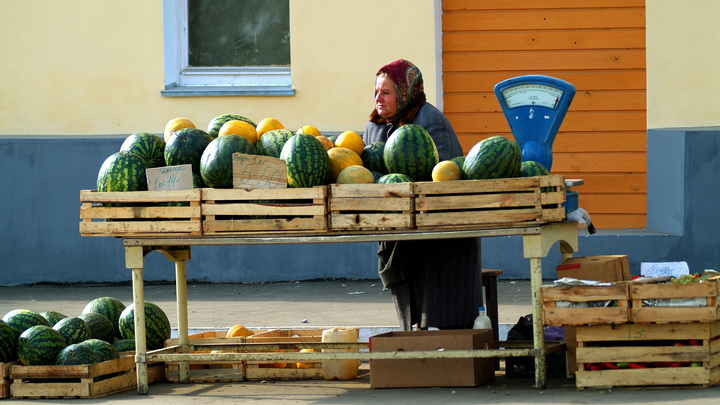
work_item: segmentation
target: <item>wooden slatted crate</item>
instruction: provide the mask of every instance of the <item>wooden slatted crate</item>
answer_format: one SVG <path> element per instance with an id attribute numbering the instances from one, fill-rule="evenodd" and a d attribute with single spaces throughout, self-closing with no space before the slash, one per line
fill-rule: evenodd
<path id="1" fill-rule="evenodd" d="M 121 192 L 98 192 L 94 190 L 81 190 L 80 195 L 81 206 L 80 216 L 83 221 L 79 224 L 81 236 L 194 236 L 202 234 L 201 213 L 201 189 L 188 190 Z"/>
<path id="2" fill-rule="evenodd" d="M 537 225 L 565 220 L 565 213 L 563 205 L 565 198 L 564 178 L 561 174 L 535 177 L 482 180 L 465 180 L 441 182 L 414 182 L 415 206 L 415 220 L 418 229 L 427 228 L 438 228 L 467 226 L 508 227 Z"/>
<path id="3" fill-rule="evenodd" d="M 134 355 L 126 355 L 117 359 L 89 365 L 67 366 L 27 366 L 16 364 L 11 367 L 11 374 L 13 381 L 10 387 L 12 398 L 96 398 L 136 388 L 137 384 Z M 165 377 L 165 363 L 150 363 L 148 367 L 148 382 L 164 381 Z"/>
<path id="4" fill-rule="evenodd" d="M 270 232 L 327 231 L 327 186 L 319 186 L 310 188 L 240 189 L 213 189 L 207 188 L 202 190 L 203 233 L 207 235 L 226 235 Z"/>
<path id="5" fill-rule="evenodd" d="M 576 373 L 576 384 L 579 388 L 668 386 L 707 387 L 717 385 L 720 381 L 720 321 L 698 323 L 636 324 L 585 326 L 576 327 L 578 369 Z M 608 362 L 618 368 L 608 367 Z"/>
<path id="6" fill-rule="evenodd" d="M 720 282 L 711 282 L 680 284 L 639 284 L 631 283 L 629 287 L 629 294 L 632 304 L 630 316 L 633 323 L 693 322 L 707 322 L 720 319 L 720 307 L 717 299 L 720 294 Z"/>
<path id="7" fill-rule="evenodd" d="M 190 374 L 189 381 L 194 383 L 211 382 L 236 382 L 245 380 L 244 369 L 242 362 L 234 361 L 196 361 L 189 362 Z M 227 330 L 221 330 L 219 331 L 208 331 L 190 335 L 189 338 L 189 345 L 241 344 L 245 342 L 245 337 L 226 338 Z M 179 382 L 179 362 L 167 362 L 167 368 L 166 377 L 169 382 Z M 176 346 L 179 343 L 177 338 L 165 340 L 165 348 Z M 195 350 L 191 348 L 190 353 L 211 353 L 211 350 Z M 236 351 L 232 349 L 218 349 L 219 352 L 225 351 L 230 352 Z"/>
<path id="8" fill-rule="evenodd" d="M 331 230 L 355 230 L 414 229 L 415 225 L 413 185 L 409 183 L 395 183 L 391 184 L 330 184 L 329 211 L 329 226 Z"/>
<path id="9" fill-rule="evenodd" d="M 298 367 L 298 362 L 290 362 L 248 361 L 245 364 L 245 374 L 248 379 L 255 380 L 261 379 L 284 380 L 311 379 L 320 379 L 324 378 L 322 368 L 322 361 L 316 361 L 302 362 L 302 366 Z M 322 329 L 273 329 L 262 333 L 257 333 L 246 338 L 247 343 L 314 343 L 322 341 Z"/>
<path id="10" fill-rule="evenodd" d="M 627 283 L 618 283 L 613 285 L 603 286 L 542 286 L 541 291 L 541 297 L 543 304 L 543 310 L 544 324 L 552 326 L 592 325 L 609 324 L 623 324 L 629 322 L 629 303 Z"/>
<path id="11" fill-rule="evenodd" d="M 21 364 L 18 362 L 0 362 L 0 398 L 6 398 L 11 396 L 10 387 L 12 382 L 11 375 L 11 367 L 16 364 Z"/>

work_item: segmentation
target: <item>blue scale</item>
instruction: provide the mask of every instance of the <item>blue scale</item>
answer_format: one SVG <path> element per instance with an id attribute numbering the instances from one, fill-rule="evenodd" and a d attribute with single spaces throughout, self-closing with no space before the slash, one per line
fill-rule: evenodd
<path id="1" fill-rule="evenodd" d="M 556 78 L 540 75 L 527 75 L 508 79 L 496 84 L 494 91 L 516 142 L 521 148 L 523 161 L 538 161 L 550 171 L 552 166 L 552 145 L 576 91 L 575 86 L 568 82 Z M 577 192 L 568 192 L 566 207 L 567 212 L 577 208 Z M 579 185 L 576 180 L 573 185 Z"/>

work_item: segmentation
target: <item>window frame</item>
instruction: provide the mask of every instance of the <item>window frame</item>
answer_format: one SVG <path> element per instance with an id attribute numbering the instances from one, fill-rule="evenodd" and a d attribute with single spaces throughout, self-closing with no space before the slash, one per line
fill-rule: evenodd
<path id="1" fill-rule="evenodd" d="M 291 67 L 264 66 L 256 67 L 188 67 L 188 11 L 187 0 L 163 0 L 164 68 L 164 79 L 165 89 L 161 91 L 162 95 L 168 97 L 227 96 L 237 95 L 242 96 L 294 96 L 291 77 Z"/>

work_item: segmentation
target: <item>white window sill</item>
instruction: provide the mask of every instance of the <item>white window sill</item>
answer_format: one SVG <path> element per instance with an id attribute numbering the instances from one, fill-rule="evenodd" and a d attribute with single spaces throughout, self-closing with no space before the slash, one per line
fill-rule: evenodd
<path id="1" fill-rule="evenodd" d="M 161 91 L 162 97 L 206 97 L 229 96 L 294 96 L 295 92 L 293 88 L 289 86 L 176 86 L 172 85 Z"/>

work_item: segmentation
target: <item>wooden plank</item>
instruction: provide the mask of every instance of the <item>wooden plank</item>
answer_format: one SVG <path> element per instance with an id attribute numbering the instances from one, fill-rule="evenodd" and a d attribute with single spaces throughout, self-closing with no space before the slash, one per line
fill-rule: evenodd
<path id="1" fill-rule="evenodd" d="M 641 111 L 609 111 L 607 112 L 580 112 L 568 113 L 560 128 L 559 135 L 565 132 L 593 132 L 597 131 L 612 132 L 644 131 L 646 124 L 646 113 Z M 510 128 L 503 114 L 479 113 L 464 113 L 446 112 L 447 117 L 451 123 L 455 131 L 459 136 L 470 133 L 488 135 L 496 135 L 500 133 L 510 133 Z"/>
<path id="2" fill-rule="evenodd" d="M 271 189 L 218 189 L 208 188 L 202 189 L 202 200 L 254 200 L 258 199 L 273 200 L 315 199 L 321 199 L 327 196 L 327 186 L 317 186 L 319 187 L 303 188 Z"/>
<path id="3" fill-rule="evenodd" d="M 450 53 L 443 55 L 443 62 L 449 72 L 527 71 L 529 66 L 537 73 L 564 69 L 573 70 L 614 70 L 645 69 L 645 52 L 641 50 L 575 50 L 551 52 L 544 51 L 508 52 L 476 52 Z"/>
<path id="4" fill-rule="evenodd" d="M 639 111 L 644 112 L 646 108 L 646 95 L 644 91 L 630 90 L 626 91 L 598 91 L 594 92 L 582 91 L 576 95 L 572 102 L 571 107 L 571 112 L 604 111 Z M 444 101 L 444 110 L 449 113 L 497 113 L 499 109 L 499 103 L 494 92 L 480 92 L 476 93 L 469 93 L 445 94 Z"/>
<path id="5" fill-rule="evenodd" d="M 86 205 L 82 205 L 80 213 L 80 218 L 85 219 L 130 218 L 139 219 L 176 218 L 190 218 L 194 217 L 199 219 L 201 215 L 200 205 L 184 207 L 93 207 Z"/>
<path id="6" fill-rule="evenodd" d="M 443 13 L 442 20 L 443 30 L 447 32 L 452 31 L 487 31 L 510 30 L 541 30 L 588 29 L 637 28 L 645 28 L 645 11 L 643 7 L 625 9 L 615 8 L 599 8 L 591 10 L 573 9 L 553 10 L 548 8 L 535 10 L 515 10 L 511 12 L 482 10 L 478 11 L 466 11 L 459 13 Z"/>
<path id="7" fill-rule="evenodd" d="M 411 183 L 398 183 L 394 184 L 330 184 L 330 194 L 332 198 L 353 197 L 373 198 L 374 197 L 388 198 L 405 197 L 413 197 L 413 188 Z"/>
<path id="8" fill-rule="evenodd" d="M 708 323 L 694 323 L 686 324 L 676 323 L 640 325 L 634 324 L 614 325 L 616 326 L 607 325 L 591 326 L 593 327 L 579 326 L 576 329 L 576 338 L 578 342 L 628 341 L 684 340 L 693 339 L 712 339 L 710 332 L 712 327 L 717 326 L 718 321 Z"/>
<path id="9" fill-rule="evenodd" d="M 415 216 L 412 212 L 404 213 L 381 213 L 377 214 L 365 213 L 346 214 L 336 213 L 331 213 L 329 220 L 331 229 L 349 229 L 353 230 L 368 229 L 399 228 L 412 228 L 416 227 Z"/>
<path id="10" fill-rule="evenodd" d="M 510 2 L 506 0 L 483 0 L 481 3 L 476 0 L 444 0 L 442 3 L 442 8 L 444 12 L 475 10 L 514 10 L 545 9 L 549 8 L 558 9 L 569 9 L 596 8 L 624 8 L 639 7 L 641 8 L 645 6 L 645 0 L 583 0 L 581 3 L 576 0 L 554 0 L 550 3 L 546 2 L 539 2 L 535 0 L 514 0 Z"/>
<path id="11" fill-rule="evenodd" d="M 620 229 L 635 228 L 640 229 L 646 227 L 646 214 L 613 214 L 591 213 L 593 224 L 599 229 Z"/>
<path id="12" fill-rule="evenodd" d="M 583 178 L 583 173 L 645 173 L 646 169 L 646 153 L 629 152 L 623 153 L 553 153 L 553 161 L 552 172 L 574 173 L 572 177 Z"/>
<path id="13" fill-rule="evenodd" d="M 640 214 L 645 212 L 646 200 L 646 196 L 642 194 L 625 194 L 607 195 L 609 194 L 589 196 L 585 194 L 580 194 L 579 205 L 594 212 L 603 213 L 633 213 Z"/>
<path id="14" fill-rule="evenodd" d="M 645 39 L 646 35 L 644 28 L 635 29 L 589 30 L 528 31 L 513 30 L 509 31 L 445 31 L 442 38 L 444 52 L 472 52 L 505 51 L 554 50 L 623 49 L 644 49 L 646 45 Z"/>
<path id="15" fill-rule="evenodd" d="M 327 222 L 324 216 L 317 218 L 276 218 L 270 219 L 222 220 L 204 220 L 202 225 L 204 233 L 208 234 L 219 233 L 239 233 L 256 232 L 279 231 L 323 231 L 327 230 Z"/>
<path id="16" fill-rule="evenodd" d="M 597 71 L 570 71 L 560 69 L 556 70 L 547 70 L 543 73 L 572 83 L 578 91 L 597 91 L 638 90 L 645 91 L 646 75 L 645 70 Z M 494 71 L 480 72 L 467 72 L 453 71 L 450 65 L 444 70 L 443 83 L 444 94 L 482 92 L 491 93 L 497 83 L 516 76 L 535 73 L 531 66 L 523 71 L 513 72 L 498 72 Z"/>
<path id="17" fill-rule="evenodd" d="M 80 190 L 80 202 L 165 202 L 188 201 L 201 201 L 201 193 L 200 189 L 194 189 L 192 190 L 176 190 L 154 191 L 120 192 L 98 192 L 95 190 Z"/>
<path id="18" fill-rule="evenodd" d="M 354 211 L 362 211 L 366 212 L 375 211 L 411 211 L 414 205 L 412 199 L 408 198 L 376 198 L 372 197 L 368 198 L 344 198 L 336 197 L 330 199 L 330 211 L 335 214 L 345 210 Z"/>
<path id="19" fill-rule="evenodd" d="M 591 173 L 583 173 L 580 177 L 585 181 L 583 185 L 573 187 L 572 189 L 584 195 L 613 193 L 614 194 L 646 194 L 647 190 L 646 178 L 646 174 L 610 173 L 601 174 Z M 555 174 L 563 174 L 567 178 L 572 178 L 572 174 L 558 172 Z"/>
<path id="20" fill-rule="evenodd" d="M 318 204 L 286 203 L 288 204 L 266 203 L 261 202 L 253 203 L 228 203 L 218 204 L 210 203 L 202 205 L 202 214 L 220 216 L 225 215 L 229 216 L 238 215 L 246 216 L 265 215 L 269 215 L 286 217 L 290 216 L 309 216 L 324 215 L 327 211 L 323 200 Z"/>
<path id="21" fill-rule="evenodd" d="M 597 152 L 640 152 L 645 153 L 647 144 L 646 132 L 642 131 L 635 132 L 588 132 L 582 133 L 564 132 L 557 136 L 553 144 L 553 153 L 568 152 L 590 151 Z"/>
<path id="22" fill-rule="evenodd" d="M 697 385 L 703 386 L 710 383 L 708 375 L 708 371 L 702 368 L 683 367 L 681 368 L 660 368 L 629 370 L 611 370 L 593 371 L 577 370 L 575 378 L 577 387 L 582 388 L 620 386 L 651 386 L 660 385 L 684 386 Z"/>

